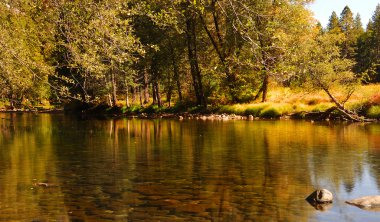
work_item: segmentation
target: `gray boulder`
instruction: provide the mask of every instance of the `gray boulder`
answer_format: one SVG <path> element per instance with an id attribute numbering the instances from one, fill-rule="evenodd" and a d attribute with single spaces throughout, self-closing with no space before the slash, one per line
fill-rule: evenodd
<path id="1" fill-rule="evenodd" d="M 325 189 L 320 189 L 315 191 L 306 198 L 307 201 L 312 204 L 321 204 L 332 203 L 333 201 L 333 196 L 331 192 L 329 190 Z"/>
<path id="2" fill-rule="evenodd" d="M 365 196 L 363 197 L 346 201 L 347 204 L 353 205 L 363 209 L 371 209 L 380 208 L 380 196 Z"/>

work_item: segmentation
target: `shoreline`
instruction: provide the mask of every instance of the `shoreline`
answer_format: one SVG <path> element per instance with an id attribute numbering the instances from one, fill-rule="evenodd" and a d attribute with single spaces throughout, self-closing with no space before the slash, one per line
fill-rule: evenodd
<path id="1" fill-rule="evenodd" d="M 190 120 L 265 120 L 303 120 L 321 122 L 327 122 L 331 121 L 338 122 L 354 122 L 335 112 L 323 111 L 301 111 L 297 112 L 265 117 L 257 115 L 218 112 L 214 112 L 210 110 L 201 110 L 193 112 L 182 111 L 172 112 L 158 111 L 160 112 L 139 112 L 123 111 L 121 107 L 99 107 L 95 106 L 84 110 L 65 110 L 64 108 L 46 109 L 12 109 L 14 110 L 6 109 L 0 109 L 0 113 L 15 113 L 20 114 L 24 113 L 43 114 L 62 114 L 76 116 L 80 116 L 81 118 L 108 119 L 128 118 L 147 119 L 167 119 Z M 372 119 L 372 122 L 380 122 L 380 119 Z M 364 116 L 362 117 L 366 118 L 368 117 Z"/>

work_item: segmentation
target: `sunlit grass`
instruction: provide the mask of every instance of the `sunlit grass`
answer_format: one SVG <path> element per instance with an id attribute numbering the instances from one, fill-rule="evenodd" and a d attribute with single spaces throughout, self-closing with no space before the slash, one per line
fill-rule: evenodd
<path id="1" fill-rule="evenodd" d="M 257 102 L 248 104 L 242 104 L 226 105 L 219 108 L 217 112 L 221 113 L 243 115 L 250 115 L 263 118 L 277 118 L 281 116 L 297 113 L 308 112 L 323 112 L 334 106 L 334 104 L 326 94 L 324 91 L 315 91 L 311 92 L 299 90 L 293 90 L 289 88 L 281 87 L 272 87 L 268 94 L 268 99 L 266 103 L 261 103 Z M 378 118 L 376 113 L 380 113 L 380 106 L 376 107 L 376 105 L 380 105 L 380 85 L 363 85 L 365 86 L 360 86 L 345 105 L 348 109 L 370 115 L 373 118 Z M 334 94 L 339 98 L 345 96 L 341 93 Z"/>

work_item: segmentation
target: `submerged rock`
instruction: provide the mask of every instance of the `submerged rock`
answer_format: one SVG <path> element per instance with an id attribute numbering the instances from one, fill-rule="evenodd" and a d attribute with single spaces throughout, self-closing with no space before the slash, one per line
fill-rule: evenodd
<path id="1" fill-rule="evenodd" d="M 310 203 L 319 204 L 332 203 L 333 199 L 333 196 L 331 192 L 326 189 L 320 189 L 315 191 L 306 198 L 306 200 Z"/>
<path id="2" fill-rule="evenodd" d="M 380 196 L 376 195 L 378 196 L 366 196 L 359 198 L 346 201 L 347 204 L 353 205 L 363 209 L 373 209 L 380 208 Z"/>

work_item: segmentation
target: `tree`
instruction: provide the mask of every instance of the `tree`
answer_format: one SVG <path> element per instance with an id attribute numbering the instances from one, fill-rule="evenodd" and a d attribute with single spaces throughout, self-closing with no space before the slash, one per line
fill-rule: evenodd
<path id="1" fill-rule="evenodd" d="M 262 95 L 262 102 L 265 102 L 267 98 L 268 87 L 270 78 L 274 77 L 278 79 L 283 79 L 285 59 L 298 49 L 299 41 L 302 40 L 304 35 L 310 30 L 311 14 L 304 6 L 311 1 L 287 1 L 230 1 L 226 6 L 233 12 L 234 20 L 233 24 L 236 31 L 241 35 L 245 42 L 244 53 L 247 57 L 243 58 L 250 67 L 258 74 L 261 83 L 256 98 Z"/>
<path id="2" fill-rule="evenodd" d="M 89 0 L 83 1 L 64 2 L 60 7 L 60 17 L 58 24 L 59 35 L 62 39 L 57 46 L 57 50 L 63 51 L 65 60 L 56 62 L 63 62 L 62 65 L 67 66 L 68 74 L 64 77 L 68 78 L 75 88 L 80 88 L 81 95 L 80 99 L 84 102 L 96 101 L 107 95 L 109 105 L 117 105 L 117 98 L 118 86 L 127 79 L 132 77 L 131 65 L 144 53 L 137 38 L 135 37 L 130 15 L 134 13 L 128 7 L 128 2 L 112 1 L 104 1 L 98 2 Z M 62 58 L 61 52 L 58 57 Z"/>
<path id="3" fill-rule="evenodd" d="M 47 85 L 48 76 L 51 74 L 53 69 L 48 64 L 44 56 L 44 52 L 49 50 L 50 39 L 48 23 L 43 20 L 43 13 L 41 11 L 39 3 L 18 1 L 13 1 L 8 4 L 0 4 L 0 86 L 2 90 L 0 91 L 2 95 L 8 97 L 12 107 L 16 104 L 14 102 L 20 103 L 25 100 L 41 102 L 39 101 L 49 98 L 49 91 Z"/>
<path id="4" fill-rule="evenodd" d="M 323 90 L 333 102 L 338 110 L 351 120 L 358 121 L 362 120 L 357 114 L 350 111 L 345 108 L 345 104 L 353 94 L 358 84 L 358 80 L 355 76 L 351 69 L 353 62 L 352 60 L 346 58 L 342 58 L 340 52 L 340 45 L 343 39 L 341 34 L 325 33 L 327 34 L 317 35 L 316 39 L 308 45 L 304 45 L 304 50 L 309 51 L 305 54 L 309 55 L 306 66 L 306 72 L 302 72 L 301 75 L 304 83 L 304 87 L 317 90 Z"/>
<path id="5" fill-rule="evenodd" d="M 339 33 L 342 31 L 340 24 L 339 19 L 335 11 L 333 11 L 329 19 L 328 25 L 327 26 L 327 30 L 328 32 Z"/>
<path id="6" fill-rule="evenodd" d="M 379 67 L 380 61 L 380 5 L 378 5 L 372 17 L 367 26 L 366 32 L 362 33 L 358 39 L 358 47 L 356 59 L 357 63 L 355 67 L 355 70 L 364 82 L 380 82 L 380 65 Z"/>
<path id="7" fill-rule="evenodd" d="M 358 37 L 358 33 L 355 26 L 355 22 L 353 16 L 353 14 L 348 6 L 346 6 L 343 10 L 340 17 L 339 23 L 345 38 L 341 46 L 341 56 L 344 58 L 350 58 L 350 59 L 354 58 L 355 54 L 356 46 L 356 41 Z"/>

